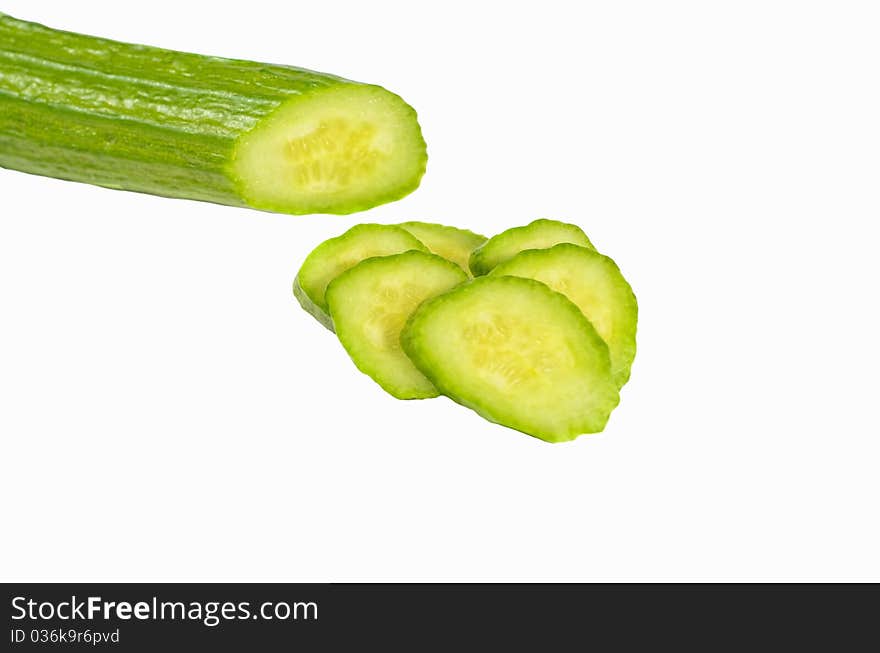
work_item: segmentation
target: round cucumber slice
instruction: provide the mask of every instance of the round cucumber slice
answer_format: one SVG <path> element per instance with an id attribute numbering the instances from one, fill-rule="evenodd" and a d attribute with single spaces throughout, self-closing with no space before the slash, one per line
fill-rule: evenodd
<path id="1" fill-rule="evenodd" d="M 486 274 L 499 264 L 511 258 L 523 250 L 547 248 L 559 243 L 568 242 L 595 250 L 587 235 L 577 225 L 546 219 L 538 219 L 527 225 L 509 229 L 494 236 L 473 251 L 469 260 L 469 266 L 473 276 L 481 276 Z"/>
<path id="2" fill-rule="evenodd" d="M 407 231 L 397 226 L 374 224 L 361 224 L 353 227 L 340 236 L 326 240 L 315 248 L 306 258 L 297 275 L 293 285 L 294 294 L 303 308 L 329 329 L 334 330 L 325 298 L 325 291 L 329 283 L 342 273 L 366 258 L 396 254 L 411 250 L 427 251 L 425 245 Z"/>
<path id="3" fill-rule="evenodd" d="M 438 390 L 413 364 L 400 347 L 400 333 L 410 314 L 424 301 L 454 287 L 467 280 L 467 275 L 455 264 L 439 256 L 414 250 L 399 254 L 364 260 L 334 279 L 327 288 L 326 297 L 330 315 L 340 341 L 357 367 L 393 396 L 400 399 L 417 399 L 438 396 Z"/>
<path id="4" fill-rule="evenodd" d="M 601 431 L 619 400 L 617 388 L 611 376 L 608 348 L 581 311 L 565 296 L 534 280 L 509 276 L 490 276 L 476 279 L 424 303 L 412 314 L 401 335 L 402 348 L 420 371 L 444 394 L 489 420 L 551 442 L 568 441 L 581 434 Z"/>
<path id="5" fill-rule="evenodd" d="M 439 224 L 414 221 L 410 221 L 398 225 L 412 234 L 427 246 L 430 251 L 457 264 L 470 276 L 469 259 L 472 251 L 486 241 L 486 237 L 464 229 Z"/>
<path id="6" fill-rule="evenodd" d="M 565 243 L 546 249 L 524 251 L 494 268 L 490 276 L 509 275 L 534 279 L 565 295 L 582 311 L 608 346 L 610 355 L 612 375 L 618 387 L 622 387 L 629 378 L 631 368 L 636 352 L 636 333 L 638 313 L 637 300 L 631 288 L 612 259 L 587 248 Z"/>

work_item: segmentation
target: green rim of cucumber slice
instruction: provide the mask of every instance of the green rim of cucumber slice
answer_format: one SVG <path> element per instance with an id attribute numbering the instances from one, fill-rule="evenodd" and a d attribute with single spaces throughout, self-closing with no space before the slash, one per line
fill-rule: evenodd
<path id="1" fill-rule="evenodd" d="M 567 242 L 592 249 L 596 249 L 581 228 L 575 225 L 554 220 L 538 219 L 527 225 L 509 229 L 494 236 L 473 251 L 469 260 L 469 266 L 473 276 L 481 276 L 489 273 L 494 267 L 524 250 L 548 248 L 559 243 Z"/>

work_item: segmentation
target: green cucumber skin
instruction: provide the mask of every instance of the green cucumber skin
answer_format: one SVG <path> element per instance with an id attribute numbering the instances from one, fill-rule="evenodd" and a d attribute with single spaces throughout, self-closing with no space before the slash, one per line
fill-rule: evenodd
<path id="1" fill-rule="evenodd" d="M 0 167 L 118 189 L 239 206 L 251 204 L 240 193 L 230 167 L 237 139 L 293 98 L 344 85 L 368 86 L 330 75 L 293 67 L 199 55 L 131 44 L 57 30 L 0 14 Z M 370 201 L 333 207 L 325 212 L 350 213 L 400 198 L 418 186 L 420 175 L 411 185 Z M 295 212 L 280 206 L 258 206 L 262 209 Z"/>
<path id="2" fill-rule="evenodd" d="M 293 293 L 302 308 L 326 328 L 332 332 L 336 332 L 332 319 L 328 313 L 314 302 L 308 295 L 300 283 L 298 275 L 293 282 Z"/>

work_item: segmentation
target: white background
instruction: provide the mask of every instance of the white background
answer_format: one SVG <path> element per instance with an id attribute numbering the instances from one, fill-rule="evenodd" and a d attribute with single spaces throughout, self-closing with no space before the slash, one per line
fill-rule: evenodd
<path id="1" fill-rule="evenodd" d="M 419 191 L 404 200 L 360 215 L 292 217 L 114 191 L 0 170 L 0 494 L 2 502 L 0 577 L 6 580 L 880 580 L 878 375 L 878 219 L 880 215 L 880 24 L 876 3 L 835 1 L 438 3 L 390 2 L 48 2 L 4 0 L 4 11 L 53 26 L 178 49 L 299 65 L 385 85 L 416 106 L 430 149 L 430 167 Z M 420 219 L 449 223 L 489 234 L 540 216 L 576 221 L 623 268 L 640 300 L 639 355 L 606 432 L 555 446 L 491 424 L 445 399 L 399 403 L 358 372 L 333 337 L 299 308 L 289 290 L 298 265 L 313 246 L 357 222 Z"/>

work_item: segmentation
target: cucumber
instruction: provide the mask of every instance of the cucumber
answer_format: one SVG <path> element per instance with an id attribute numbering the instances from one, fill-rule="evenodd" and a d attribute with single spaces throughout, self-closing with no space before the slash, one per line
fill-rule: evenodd
<path id="1" fill-rule="evenodd" d="M 491 271 L 490 276 L 510 275 L 534 279 L 563 294 L 579 307 L 608 346 L 611 364 L 611 373 L 618 387 L 622 387 L 628 379 L 636 351 L 636 334 L 638 311 L 637 301 L 629 284 L 611 258 L 580 246 L 564 243 L 547 249 L 527 250 L 500 264 Z"/>
<path id="2" fill-rule="evenodd" d="M 429 251 L 420 241 L 408 232 L 397 226 L 366 223 L 354 226 L 340 236 L 326 240 L 315 248 L 307 257 L 301 267 L 293 283 L 293 292 L 303 308 L 330 330 L 334 329 L 325 298 L 326 289 L 329 283 L 342 273 L 366 258 L 396 254 L 411 250 Z"/>
<path id="3" fill-rule="evenodd" d="M 411 233 L 426 245 L 430 251 L 457 264 L 470 276 L 469 258 L 472 251 L 487 240 L 486 237 L 467 230 L 439 224 L 414 221 L 410 221 L 398 225 Z"/>
<path id="4" fill-rule="evenodd" d="M 581 434 L 601 431 L 619 400 L 617 388 L 611 376 L 608 348 L 578 307 L 563 295 L 535 280 L 509 276 L 489 276 L 478 278 L 423 303 L 410 317 L 401 335 L 402 347 L 418 369 L 445 395 L 492 421 L 551 442 L 571 440 Z"/>
<path id="5" fill-rule="evenodd" d="M 575 225 L 547 219 L 538 219 L 525 226 L 511 228 L 491 238 L 472 252 L 469 261 L 469 267 L 474 276 L 485 275 L 497 265 L 524 250 L 546 248 L 565 241 L 591 249 L 596 249 L 583 231 Z"/>
<path id="6" fill-rule="evenodd" d="M 426 150 L 414 110 L 396 95 L 380 87 L 293 67 L 205 56 L 124 43 L 52 29 L 0 14 L 0 167 L 113 188 L 294 214 L 317 213 L 349 213 L 401 198 L 417 187 L 426 165 Z"/>
<path id="7" fill-rule="evenodd" d="M 455 264 L 437 255 L 413 250 L 395 255 L 370 258 L 359 263 L 333 280 L 327 288 L 326 299 L 337 336 L 357 367 L 393 396 L 400 399 L 419 399 L 437 396 L 438 392 L 432 383 L 420 373 L 401 349 L 400 333 L 410 314 L 425 300 L 454 287 L 467 280 L 467 274 Z"/>

